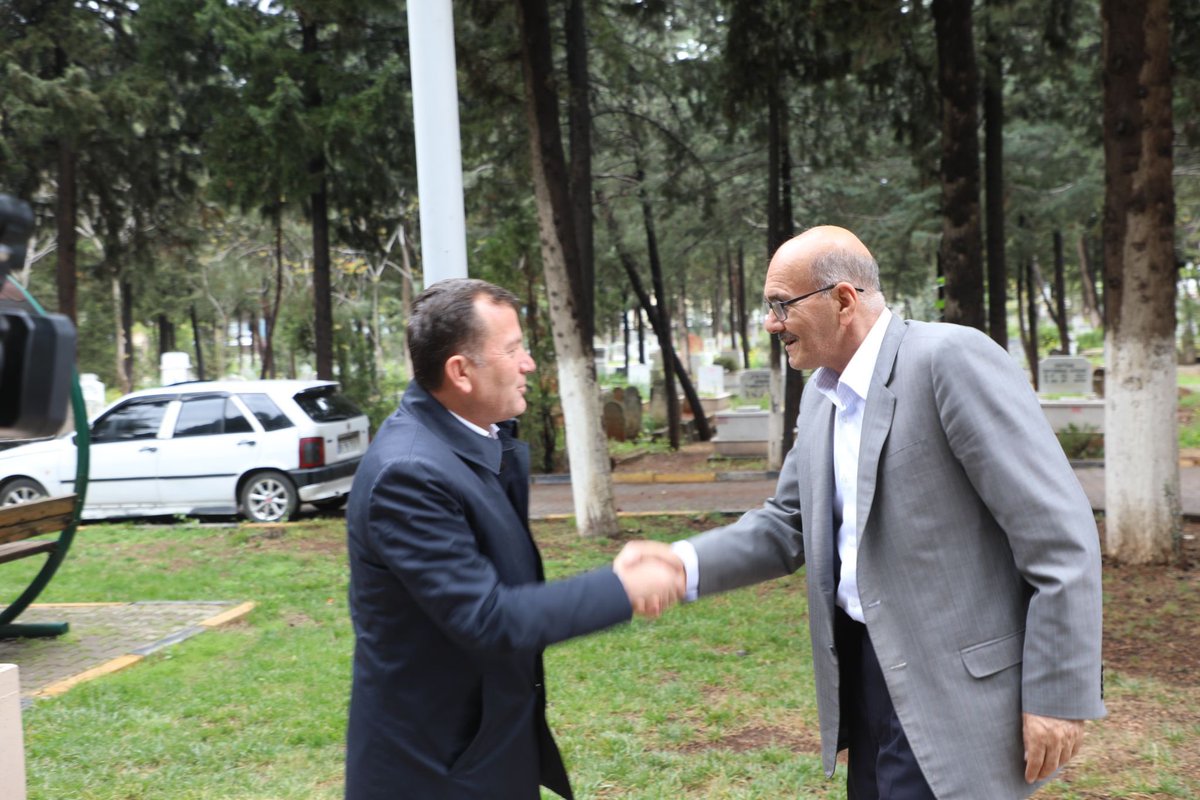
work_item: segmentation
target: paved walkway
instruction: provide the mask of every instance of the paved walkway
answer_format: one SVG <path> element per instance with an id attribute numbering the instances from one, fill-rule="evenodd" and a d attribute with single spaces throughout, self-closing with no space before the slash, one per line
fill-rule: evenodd
<path id="1" fill-rule="evenodd" d="M 86 603 L 82 604 L 34 604 L 19 617 L 18 623 L 49 622 L 68 622 L 71 628 L 63 637 L 42 639 L 0 639 L 0 663 L 11 663 L 19 666 L 22 704 L 26 706 L 35 698 L 58 696 L 79 683 L 131 666 L 155 651 L 246 615 L 253 607 L 252 603 L 187 601 L 175 602 Z"/>
<path id="2" fill-rule="evenodd" d="M 635 483 L 617 483 L 614 487 L 618 511 L 625 513 L 696 513 L 717 512 L 740 513 L 759 505 L 774 492 L 776 480 L 765 473 L 740 474 L 734 479 L 720 475 L 702 481 Z M 566 482 L 536 482 L 532 488 L 530 513 L 533 519 L 573 514 L 573 504 L 570 484 Z M 1104 509 L 1105 479 L 1103 465 L 1088 463 L 1076 464 L 1075 472 L 1095 511 Z M 1181 466 L 1181 490 L 1182 510 L 1186 516 L 1200 516 L 1200 466 Z M 658 475 L 655 480 L 686 477 Z"/>

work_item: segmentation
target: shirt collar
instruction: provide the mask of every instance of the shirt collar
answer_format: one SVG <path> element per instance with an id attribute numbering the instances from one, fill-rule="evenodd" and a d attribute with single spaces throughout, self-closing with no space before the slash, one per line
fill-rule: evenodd
<path id="1" fill-rule="evenodd" d="M 812 378 L 816 389 L 831 400 L 840 410 L 845 408 L 854 397 L 863 402 L 867 397 L 871 381 L 887 327 L 893 315 L 890 310 L 885 307 L 841 374 L 826 367 L 818 368 Z"/>
<path id="2" fill-rule="evenodd" d="M 499 429 L 496 424 L 491 424 L 487 430 L 475 424 L 461 416 L 451 410 L 447 409 L 449 413 L 470 430 L 480 435 L 490 439 L 497 439 Z"/>

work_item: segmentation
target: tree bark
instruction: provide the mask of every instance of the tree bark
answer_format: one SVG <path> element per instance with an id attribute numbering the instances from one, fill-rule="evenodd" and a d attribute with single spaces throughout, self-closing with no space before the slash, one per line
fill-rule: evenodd
<path id="1" fill-rule="evenodd" d="M 1093 327 L 1097 329 L 1102 327 L 1103 321 L 1100 309 L 1089 251 L 1087 235 L 1080 235 L 1077 244 L 1083 300 L 1083 311 Z"/>
<path id="2" fill-rule="evenodd" d="M 56 273 L 58 312 L 70 318 L 72 322 L 77 323 L 77 284 L 76 269 L 78 248 L 76 227 L 77 205 L 76 153 L 67 141 L 60 141 L 57 196 L 56 205 L 56 230 L 57 268 Z M 24 265 L 16 265 L 17 270 Z"/>
<path id="3" fill-rule="evenodd" d="M 938 51 L 938 87 L 942 99 L 941 166 L 943 231 L 939 250 L 945 282 L 944 320 L 986 330 L 983 303 L 983 280 L 979 198 L 979 148 L 977 128 L 978 77 L 974 52 L 971 4 L 953 0 L 932 0 Z"/>
<path id="4" fill-rule="evenodd" d="M 1053 231 L 1054 264 L 1055 320 L 1059 330 L 1061 355 L 1070 355 L 1070 340 L 1065 298 L 1065 269 L 1063 249 L 1063 241 L 1061 231 Z"/>
<path id="5" fill-rule="evenodd" d="M 275 262 L 274 300 L 268 304 L 268 295 L 264 295 L 262 303 L 265 326 L 265 334 L 262 351 L 261 379 L 275 378 L 277 373 L 274 354 L 274 335 L 281 303 L 284 264 L 282 249 L 282 208 L 278 208 L 275 217 L 275 245 L 274 250 Z"/>
<path id="6" fill-rule="evenodd" d="M 566 11 L 566 53 L 568 84 L 568 119 L 570 136 L 569 190 L 578 252 L 575 263 L 568 263 L 569 275 L 580 325 L 579 335 L 591 344 L 595 335 L 593 217 L 592 200 L 591 141 L 590 78 L 588 68 L 588 40 L 584 0 L 569 0 Z"/>
<path id="7" fill-rule="evenodd" d="M 737 254 L 736 289 L 738 316 L 738 330 L 741 341 L 744 369 L 750 369 L 750 346 L 747 334 L 748 330 L 748 321 L 745 294 L 745 277 L 744 248 L 739 242 Z"/>
<path id="8" fill-rule="evenodd" d="M 1107 363 L 1105 395 L 1106 549 L 1111 558 L 1128 563 L 1160 563 L 1179 553 L 1181 520 L 1179 490 L 1175 340 L 1177 276 L 1174 253 L 1173 140 L 1169 0 L 1102 0 L 1105 170 L 1104 247 Z"/>
<path id="9" fill-rule="evenodd" d="M 333 330 L 331 284 L 331 263 L 329 239 L 328 200 L 325 156 L 323 152 L 316 152 L 310 158 L 308 169 L 314 187 L 310 195 L 313 260 L 314 346 L 317 378 L 331 380 L 334 376 L 333 365 Z M 307 60 L 316 60 L 318 56 L 318 37 L 319 23 L 302 17 L 302 52 Z M 323 102 L 319 88 L 311 78 L 305 84 L 305 107 L 310 111 L 321 107 Z"/>
<path id="10" fill-rule="evenodd" d="M 1003 83 L 1003 54 L 995 29 L 995 23 L 989 17 L 985 42 L 985 78 L 983 88 L 985 143 L 985 194 L 988 307 L 988 333 L 1003 349 L 1008 347 L 1007 314 L 1007 285 L 1003 140 L 1004 118 Z"/>
<path id="11" fill-rule="evenodd" d="M 566 425 L 566 435 L 577 527 L 582 536 L 614 536 L 619 532 L 606 439 L 603 432 L 591 340 L 582 341 L 567 264 L 578 256 L 558 114 L 557 92 L 554 87 L 548 10 L 546 0 L 516 0 L 521 39 L 521 50 L 535 200 L 537 206 L 543 266 L 559 377 L 559 389 Z"/>
<path id="12" fill-rule="evenodd" d="M 206 379 L 206 374 L 202 343 L 201 328 L 194 304 L 190 306 L 190 316 L 192 328 L 196 359 L 197 379 L 202 381 Z"/>

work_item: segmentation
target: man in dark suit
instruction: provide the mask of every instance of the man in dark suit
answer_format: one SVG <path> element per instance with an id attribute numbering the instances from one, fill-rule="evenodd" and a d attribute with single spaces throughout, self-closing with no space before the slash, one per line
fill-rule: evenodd
<path id="1" fill-rule="evenodd" d="M 356 636 L 346 758 L 346 800 L 536 800 L 541 783 L 567 799 L 572 797 L 566 771 L 546 722 L 542 651 L 547 645 L 629 620 L 635 607 L 655 614 L 683 591 L 675 575 L 661 563 L 620 570 L 606 568 L 546 584 L 539 554 L 528 527 L 529 463 L 527 445 L 512 438 L 511 419 L 525 411 L 525 376 L 536 367 L 523 345 L 515 295 L 480 280 L 448 280 L 432 285 L 415 300 L 406 332 L 415 374 L 398 410 L 381 427 L 357 471 L 347 512 L 351 613 Z"/>
<path id="2" fill-rule="evenodd" d="M 781 246 L 771 260 L 764 286 L 767 331 L 781 338 L 793 369 L 816 369 L 803 392 L 794 447 L 783 464 L 775 496 L 736 522 L 669 547 L 658 543 L 632 543 L 617 564 L 651 555 L 668 560 L 687 574 L 688 596 L 718 593 L 806 568 L 808 610 L 824 767 L 832 776 L 838 749 L 849 749 L 848 793 L 851 800 L 1010 800 L 1030 794 L 1073 756 L 1083 737 L 1084 721 L 1105 714 L 1101 696 L 1101 591 L 1098 535 L 1090 507 L 1023 374 L 1004 350 L 972 327 L 901 320 L 886 309 L 875 260 L 857 236 L 839 227 L 812 228 Z"/>

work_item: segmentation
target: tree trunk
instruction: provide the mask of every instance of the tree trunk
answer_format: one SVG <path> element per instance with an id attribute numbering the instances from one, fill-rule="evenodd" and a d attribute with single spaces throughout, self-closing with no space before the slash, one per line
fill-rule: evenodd
<path id="1" fill-rule="evenodd" d="M 783 100 L 777 77 L 772 77 L 768 90 L 768 163 L 767 206 L 767 260 L 771 258 L 781 243 L 779 236 L 780 224 L 780 155 L 782 148 L 781 120 Z M 783 383 L 783 349 L 777 336 L 771 335 L 769 339 L 769 402 L 767 438 L 767 464 L 770 469 L 779 469 L 786 452 L 783 448 L 783 406 L 785 389 Z"/>
<path id="2" fill-rule="evenodd" d="M 1063 249 L 1063 241 L 1061 231 L 1055 230 L 1053 234 L 1054 258 L 1055 320 L 1059 329 L 1060 347 L 1062 355 L 1070 355 L 1070 340 L 1065 298 L 1065 269 Z"/>
<path id="3" fill-rule="evenodd" d="M 167 314 L 161 312 L 156 315 L 156 320 L 159 360 L 167 352 L 172 352 L 176 350 L 175 339 L 175 328 Z"/>
<path id="4" fill-rule="evenodd" d="M 664 378 L 668 378 L 670 374 L 677 376 L 696 421 L 698 439 L 708 442 L 713 432 L 704 413 L 699 396 L 674 346 L 669 326 L 669 315 L 665 318 L 658 312 L 665 307 L 661 300 L 652 301 L 639 274 L 635 260 L 623 244 L 617 222 L 610 206 L 601 196 L 599 203 L 603 211 L 619 259 L 637 298 L 640 308 L 645 314 L 659 342 L 664 366 Z M 661 267 L 656 274 L 654 264 L 658 261 L 656 240 L 653 245 L 650 260 L 656 295 L 661 291 Z M 652 239 L 653 228 L 652 220 L 647 239 Z M 675 404 L 678 410 L 678 398 L 676 393 Z M 672 379 L 670 386 L 675 387 Z"/>
<path id="5" fill-rule="evenodd" d="M 196 360 L 196 371 L 197 379 L 202 381 L 206 379 L 206 374 L 202 343 L 201 329 L 197 314 L 194 305 L 190 305 L 190 316 L 192 328 Z"/>
<path id="6" fill-rule="evenodd" d="M 1173 140 L 1169 0 L 1102 0 L 1105 172 L 1104 244 L 1107 363 L 1105 393 L 1106 550 L 1112 558 L 1128 563 L 1159 563 L 1180 552 L 1180 518 L 1175 341 L 1176 264 L 1174 255 Z"/>
<path id="7" fill-rule="evenodd" d="M 750 346 L 748 336 L 748 321 L 745 294 L 745 276 L 744 253 L 743 245 L 739 242 L 737 254 L 736 292 L 738 315 L 738 331 L 741 341 L 743 360 L 743 368 L 750 369 Z"/>
<path id="8" fill-rule="evenodd" d="M 126 280 L 120 280 L 121 311 L 120 318 L 121 335 L 124 344 L 122 366 L 124 376 L 123 385 L 135 386 L 135 369 L 133 341 L 133 293 L 131 284 Z M 154 369 L 158 372 L 158 364 Z"/>
<path id="9" fill-rule="evenodd" d="M 56 218 L 57 237 L 56 244 L 57 268 L 56 272 L 58 311 L 77 324 L 77 289 L 76 264 L 78 247 L 76 230 L 77 204 L 76 155 L 71 145 L 65 141 L 60 141 Z M 24 265 L 16 265 L 17 270 Z"/>
<path id="10" fill-rule="evenodd" d="M 1003 54 L 995 29 L 995 23 L 989 16 L 987 28 L 985 50 L 985 77 L 983 91 L 985 146 L 986 239 L 988 287 L 988 333 L 1005 350 L 1008 345 L 1007 320 L 1007 281 L 1004 195 L 1003 100 Z"/>
<path id="11" fill-rule="evenodd" d="M 268 295 L 264 295 L 262 303 L 265 326 L 261 372 L 261 379 L 275 378 L 277 373 L 274 352 L 274 338 L 281 302 L 284 264 L 282 252 L 282 207 L 275 214 L 275 259 L 276 265 L 274 287 L 274 300 L 268 305 Z"/>
<path id="12" fill-rule="evenodd" d="M 1077 244 L 1083 300 L 1083 312 L 1090 322 L 1094 329 L 1102 328 L 1103 320 L 1099 310 L 1100 306 L 1098 300 L 1091 262 L 1089 255 L 1088 240 L 1086 235 L 1080 235 Z"/>
<path id="13" fill-rule="evenodd" d="M 402 228 L 400 240 L 403 269 L 401 288 L 401 297 L 403 318 L 406 322 L 410 316 L 413 299 L 412 267 L 406 229 Z M 404 360 L 406 376 L 411 376 L 413 372 L 412 358 L 407 346 L 407 340 L 403 339 L 401 348 Z M 402 336 L 406 335 L 404 331 L 405 327 L 400 325 Z"/>
<path id="14" fill-rule="evenodd" d="M 111 279 L 111 287 L 113 303 L 115 331 L 115 369 L 118 385 L 123 395 L 133 390 L 125 368 L 127 343 L 123 330 L 124 306 L 122 295 L 122 282 L 114 275 Z"/>
<path id="15" fill-rule="evenodd" d="M 575 308 L 567 264 L 578 256 L 558 114 L 557 94 L 554 87 L 549 20 L 546 0 L 516 0 L 521 39 L 521 49 L 535 199 L 537 207 L 543 265 L 559 378 L 559 391 L 566 424 L 566 435 L 577 528 L 582 536 L 616 536 L 619 530 L 614 504 L 610 461 L 602 425 L 592 343 L 580 337 L 580 320 Z"/>
<path id="16" fill-rule="evenodd" d="M 1037 304 L 1038 302 L 1037 291 L 1034 286 L 1032 262 L 1028 261 L 1018 269 L 1018 319 L 1022 343 L 1031 374 L 1031 381 L 1035 391 L 1039 388 L 1039 375 L 1038 371 L 1039 349 L 1037 332 L 1038 322 Z"/>
<path id="17" fill-rule="evenodd" d="M 776 219 L 778 227 L 776 248 L 794 236 L 792 193 L 792 173 L 789 142 L 789 116 L 785 102 L 780 109 L 780 135 L 779 139 L 780 153 L 779 165 L 780 211 Z M 791 451 L 795 437 L 795 426 L 804 385 L 802 372 L 792 368 L 784 357 L 782 365 L 784 380 L 784 402 L 783 407 L 781 451 L 784 455 Z"/>
<path id="18" fill-rule="evenodd" d="M 977 127 L 977 71 L 974 53 L 971 4 L 953 0 L 933 0 L 932 10 L 935 23 L 938 53 L 938 86 L 942 101 L 941 164 L 943 230 L 939 252 L 945 281 L 944 320 L 985 330 L 979 198 L 979 149 Z"/>
<path id="19" fill-rule="evenodd" d="M 574 263 L 568 262 L 569 276 L 580 324 L 579 334 L 588 344 L 592 342 L 595 334 L 593 221 L 591 156 L 592 152 L 591 138 L 592 118 L 590 107 L 590 80 L 587 55 L 588 40 L 584 0 L 569 0 L 566 11 L 566 53 L 568 84 L 568 118 L 570 139 L 569 191 L 578 252 Z"/>
<path id="20" fill-rule="evenodd" d="M 327 184 L 324 153 L 318 152 L 309 159 L 308 170 L 313 179 L 314 188 L 310 195 L 313 260 L 314 346 L 317 378 L 333 380 L 333 330 Z M 315 61 L 318 56 L 318 23 L 301 16 L 302 52 L 306 60 Z M 310 111 L 321 107 L 323 103 L 320 88 L 310 79 L 305 86 L 305 107 Z"/>

